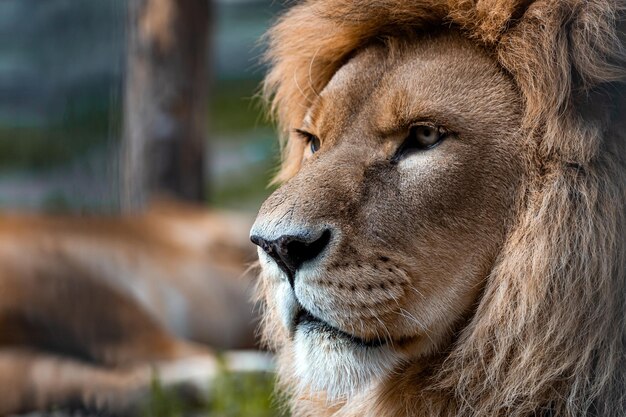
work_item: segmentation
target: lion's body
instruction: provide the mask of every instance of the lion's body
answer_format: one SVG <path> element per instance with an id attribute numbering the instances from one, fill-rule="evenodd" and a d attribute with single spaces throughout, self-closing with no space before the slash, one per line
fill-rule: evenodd
<path id="1" fill-rule="evenodd" d="M 285 183 L 263 205 L 252 232 L 261 259 L 266 340 L 278 353 L 283 386 L 293 397 L 292 408 L 296 416 L 378 417 L 423 416 L 622 416 L 626 414 L 626 61 L 623 26 L 626 3 L 619 1 L 367 1 L 323 0 L 303 2 L 289 11 L 269 34 L 271 70 L 265 84 L 283 132 L 288 135 L 280 180 Z M 439 138 L 433 147 L 420 144 L 434 134 Z"/>
<path id="2" fill-rule="evenodd" d="M 244 235 L 250 223 L 247 217 L 211 212 L 182 205 L 159 205 L 147 213 L 125 217 L 83 217 L 4 214 L 0 219 L 0 262 L 3 266 L 0 278 L 0 414 L 74 404 L 115 409 L 134 405 L 132 399 L 149 388 L 153 365 L 168 370 L 174 379 L 214 370 L 214 361 L 208 349 L 188 343 L 192 341 L 218 348 L 253 348 L 255 321 L 249 295 L 252 282 L 243 275 L 252 253 Z"/>

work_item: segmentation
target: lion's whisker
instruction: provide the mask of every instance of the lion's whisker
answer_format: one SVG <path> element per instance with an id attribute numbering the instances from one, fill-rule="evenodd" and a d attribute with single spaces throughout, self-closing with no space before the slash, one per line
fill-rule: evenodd
<path id="1" fill-rule="evenodd" d="M 308 75 L 309 85 L 311 89 L 318 98 L 320 97 L 319 93 L 316 90 L 313 84 L 312 77 L 312 68 L 315 60 L 321 48 L 321 44 L 317 49 L 310 61 L 308 71 Z"/>

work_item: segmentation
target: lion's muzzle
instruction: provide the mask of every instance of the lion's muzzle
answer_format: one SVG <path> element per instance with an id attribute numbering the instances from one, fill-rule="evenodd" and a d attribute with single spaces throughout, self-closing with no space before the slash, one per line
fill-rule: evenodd
<path id="1" fill-rule="evenodd" d="M 326 228 L 321 231 L 316 233 L 308 230 L 296 235 L 290 234 L 282 235 L 275 239 L 266 238 L 261 235 L 252 234 L 251 241 L 257 245 L 275 261 L 278 266 L 287 276 L 293 289 L 295 276 L 297 271 L 304 262 L 311 261 L 317 258 L 326 248 L 331 239 L 331 233 L 330 229 Z"/>

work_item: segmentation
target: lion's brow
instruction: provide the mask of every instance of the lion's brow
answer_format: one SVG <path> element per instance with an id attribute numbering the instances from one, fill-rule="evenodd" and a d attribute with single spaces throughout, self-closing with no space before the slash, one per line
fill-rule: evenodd
<path id="1" fill-rule="evenodd" d="M 304 127 L 308 127 L 317 125 L 320 118 L 326 106 L 327 101 L 324 96 L 318 95 L 313 101 L 311 105 L 305 114 L 302 123 Z"/>

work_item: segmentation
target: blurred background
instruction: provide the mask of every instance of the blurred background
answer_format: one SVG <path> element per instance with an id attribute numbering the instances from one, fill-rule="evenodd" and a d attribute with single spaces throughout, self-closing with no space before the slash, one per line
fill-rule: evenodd
<path id="1" fill-rule="evenodd" d="M 142 213 L 158 198 L 176 199 L 199 208 L 242 216 L 249 221 L 272 190 L 267 186 L 279 163 L 276 135 L 266 118 L 259 100 L 255 98 L 265 69 L 259 58 L 263 55 L 262 35 L 281 10 L 281 3 L 266 0 L 0 0 L 0 212 L 5 213 L 31 213 L 36 216 L 63 216 L 70 221 L 85 216 L 117 217 Z M 281 413 L 273 395 L 273 377 L 265 373 L 244 377 L 226 372 L 216 385 L 217 400 L 193 414 L 211 416 L 273 416 Z M 157 381 L 153 387 L 154 396 L 145 415 L 164 416 L 185 415 L 185 405 L 162 389 Z M 243 271 L 249 264 L 231 267 L 229 271 Z M 246 227 L 237 239 L 248 242 Z M 100 257 L 96 249 L 89 256 Z M 206 261 L 213 268 L 213 257 Z M 65 415 L 56 410 L 52 415 Z"/>
<path id="2" fill-rule="evenodd" d="M 187 191 L 187 198 L 199 199 L 214 206 L 254 211 L 268 192 L 266 186 L 276 164 L 276 142 L 257 101 L 253 99 L 264 71 L 259 59 L 263 49 L 259 39 L 280 9 L 280 4 L 267 0 L 216 0 L 205 2 L 153 0 L 147 9 L 135 0 L 1 0 L 0 5 L 0 208 L 72 212 L 119 212 L 123 207 L 142 204 L 123 190 L 128 186 L 137 194 L 142 187 L 166 189 L 184 186 L 176 183 L 178 177 L 202 175 L 202 189 Z M 120 152 L 125 146 L 149 148 L 143 156 L 125 155 L 136 160 L 147 159 L 140 168 L 154 178 L 144 179 L 142 184 L 123 184 L 125 159 Z M 176 160 L 175 142 L 188 143 L 192 154 L 185 163 Z M 147 27 L 138 27 L 143 14 L 149 14 Z M 125 145 L 125 140 L 146 143 Z"/>

